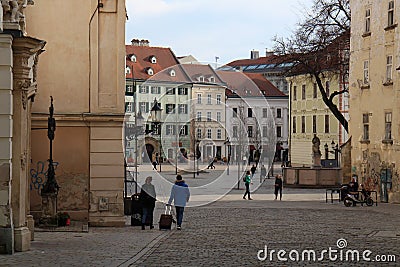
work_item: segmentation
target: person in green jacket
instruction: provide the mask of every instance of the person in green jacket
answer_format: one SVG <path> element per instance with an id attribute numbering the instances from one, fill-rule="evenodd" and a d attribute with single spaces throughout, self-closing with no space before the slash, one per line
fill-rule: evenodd
<path id="1" fill-rule="evenodd" d="M 250 191 L 249 187 L 252 182 L 251 183 L 251 178 L 250 171 L 247 171 L 246 173 L 246 177 L 245 175 L 244 180 L 246 188 L 245 195 L 244 193 L 243 199 L 246 199 L 246 195 L 248 195 L 248 200 L 252 200 L 252 198 L 250 196 Z"/>

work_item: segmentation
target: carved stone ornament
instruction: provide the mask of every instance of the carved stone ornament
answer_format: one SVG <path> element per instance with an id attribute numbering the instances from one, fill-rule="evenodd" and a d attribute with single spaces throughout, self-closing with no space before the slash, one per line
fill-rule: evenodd
<path id="1" fill-rule="evenodd" d="M 32 5 L 34 4 L 33 0 L 0 0 L 1 4 L 0 11 L 1 11 L 2 21 L 4 24 L 2 25 L 4 29 L 11 29 L 13 30 L 18 29 L 22 31 L 23 35 L 26 35 L 26 23 L 25 19 L 24 10 L 28 5 Z"/>

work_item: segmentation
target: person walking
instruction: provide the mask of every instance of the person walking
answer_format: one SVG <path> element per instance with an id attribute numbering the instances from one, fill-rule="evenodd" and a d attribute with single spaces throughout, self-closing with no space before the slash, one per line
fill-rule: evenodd
<path id="1" fill-rule="evenodd" d="M 247 170 L 246 175 L 244 178 L 245 185 L 246 189 L 245 194 L 244 193 L 243 199 L 246 199 L 246 195 L 248 195 L 248 200 L 252 200 L 251 196 L 250 195 L 250 187 L 249 189 L 251 182 L 252 184 L 251 180 L 250 171 L 248 171 Z"/>
<path id="2" fill-rule="evenodd" d="M 177 230 L 181 230 L 181 227 L 183 219 L 184 209 L 186 205 L 190 198 L 190 191 L 188 186 L 183 180 L 181 175 L 177 175 L 175 183 L 172 187 L 169 200 L 167 205 L 171 205 L 172 201 L 174 201 L 174 205 L 176 210 L 177 222 Z"/>
<path id="3" fill-rule="evenodd" d="M 280 201 L 282 198 L 282 189 L 283 185 L 282 176 L 279 174 L 275 176 L 276 180 L 275 178 L 275 193 L 274 191 L 275 196 L 275 200 L 277 200 L 278 194 L 279 191 L 280 197 Z"/>
<path id="4" fill-rule="evenodd" d="M 251 178 L 253 179 L 255 173 L 257 168 L 255 168 L 257 167 L 253 164 L 250 170 L 251 172 Z"/>
<path id="5" fill-rule="evenodd" d="M 265 179 L 267 174 L 266 169 L 264 165 L 261 166 L 260 176 L 261 180 Z"/>
<path id="6" fill-rule="evenodd" d="M 146 221 L 150 222 L 150 229 L 154 229 L 153 222 L 153 216 L 156 199 L 156 194 L 154 185 L 150 182 L 152 182 L 152 178 L 153 177 L 150 176 L 146 177 L 145 182 L 142 186 L 139 199 L 142 205 L 142 230 L 145 230 Z"/>

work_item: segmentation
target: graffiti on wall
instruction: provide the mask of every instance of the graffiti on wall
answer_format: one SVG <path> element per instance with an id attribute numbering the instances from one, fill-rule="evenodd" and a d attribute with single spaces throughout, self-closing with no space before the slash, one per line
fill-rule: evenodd
<path id="1" fill-rule="evenodd" d="M 30 171 L 31 180 L 30 185 L 30 191 L 35 190 L 39 193 L 42 188 L 43 188 L 45 183 L 47 179 L 48 163 L 42 161 L 38 161 L 36 165 L 36 169 L 32 168 Z M 56 170 L 59 163 L 57 162 L 53 162 L 54 168 Z"/>

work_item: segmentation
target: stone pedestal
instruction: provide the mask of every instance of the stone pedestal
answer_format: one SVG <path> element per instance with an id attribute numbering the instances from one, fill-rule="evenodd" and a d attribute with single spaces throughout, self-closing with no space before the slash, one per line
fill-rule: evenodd
<path id="1" fill-rule="evenodd" d="M 20 252 L 28 251 L 30 248 L 31 234 L 28 228 L 29 227 L 22 227 L 18 228 L 15 228 L 14 230 L 15 248 L 14 246 L 15 251 Z"/>
<path id="2" fill-rule="evenodd" d="M 321 165 L 321 154 L 313 154 L 313 162 L 312 167 L 315 168 L 319 168 L 323 167 Z"/>
<path id="3" fill-rule="evenodd" d="M 32 215 L 27 215 L 27 226 L 31 234 L 31 241 L 35 240 L 34 239 L 34 219 Z"/>
<path id="4" fill-rule="evenodd" d="M 53 193 L 42 193 L 42 218 L 55 218 L 57 214 L 57 194 Z"/>

